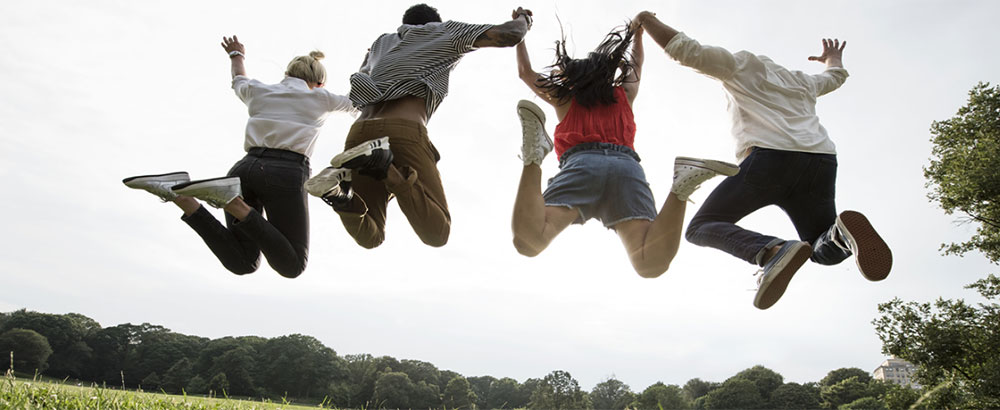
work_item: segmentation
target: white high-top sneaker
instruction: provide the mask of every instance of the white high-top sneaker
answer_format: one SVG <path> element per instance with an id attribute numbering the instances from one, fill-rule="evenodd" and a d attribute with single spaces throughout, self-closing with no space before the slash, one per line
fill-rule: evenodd
<path id="1" fill-rule="evenodd" d="M 171 190 L 178 195 L 187 195 L 201 200 L 216 208 L 222 208 L 230 202 L 241 195 L 241 182 L 239 177 L 234 176 L 232 177 L 223 177 L 194 181 L 176 185 Z"/>
<path id="2" fill-rule="evenodd" d="M 739 172 L 739 168 L 737 165 L 721 161 L 684 157 L 676 157 L 675 161 L 673 186 L 670 191 L 676 194 L 681 201 L 687 201 L 692 193 L 699 188 L 702 183 L 718 175 L 733 176 Z"/>
<path id="3" fill-rule="evenodd" d="M 523 138 L 522 145 L 522 153 L 521 158 L 524 162 L 525 166 L 532 164 L 540 165 L 547 154 L 553 150 L 554 144 L 545 129 L 545 117 L 544 113 L 540 107 L 528 100 L 519 100 L 517 107 L 517 112 L 521 122 Z"/>

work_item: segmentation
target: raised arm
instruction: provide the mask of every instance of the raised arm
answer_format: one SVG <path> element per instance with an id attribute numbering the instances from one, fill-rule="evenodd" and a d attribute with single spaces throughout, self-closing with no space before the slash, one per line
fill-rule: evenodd
<path id="1" fill-rule="evenodd" d="M 235 35 L 229 38 L 224 36 L 221 44 L 225 51 L 229 54 L 231 61 L 231 69 L 232 77 L 241 76 L 246 76 L 246 73 L 244 65 L 245 52 L 245 48 L 243 44 L 239 42 L 238 38 Z"/>
<path id="2" fill-rule="evenodd" d="M 629 100 L 629 103 L 632 104 L 636 97 L 639 89 L 642 67 L 644 60 L 643 38 L 644 30 L 643 25 L 634 19 L 632 23 L 633 36 L 633 40 L 631 53 L 632 57 L 632 70 L 629 75 L 625 80 L 623 87 Z"/>
<path id="3" fill-rule="evenodd" d="M 811 56 L 807 59 L 811 61 L 816 61 L 827 64 L 826 70 L 822 73 L 810 76 L 814 84 L 816 96 L 821 96 L 833 91 L 840 87 L 846 80 L 848 73 L 844 68 L 842 60 L 843 50 L 847 44 L 846 40 L 842 43 L 837 39 L 822 39 L 823 53 L 819 56 Z"/>
<path id="4" fill-rule="evenodd" d="M 821 62 L 826 64 L 828 68 L 843 68 L 842 58 L 843 50 L 846 46 L 846 40 L 842 43 L 837 39 L 822 39 L 823 49 L 823 53 L 819 56 L 812 56 L 808 57 L 808 60 Z"/>
<path id="5" fill-rule="evenodd" d="M 531 26 L 532 18 L 532 11 L 518 7 L 512 14 L 512 19 L 509 21 L 491 28 L 479 36 L 472 45 L 477 48 L 486 47 L 509 47 L 517 45 L 524 37 Z"/>
<path id="6" fill-rule="evenodd" d="M 665 47 L 671 41 L 678 31 L 662 22 L 657 18 L 654 13 L 647 11 L 642 11 L 633 19 L 633 24 L 637 24 L 644 30 L 659 44 L 661 48 Z"/>

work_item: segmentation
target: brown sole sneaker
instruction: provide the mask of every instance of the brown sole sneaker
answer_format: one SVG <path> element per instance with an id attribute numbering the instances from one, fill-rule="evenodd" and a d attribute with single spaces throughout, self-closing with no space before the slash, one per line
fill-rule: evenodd
<path id="1" fill-rule="evenodd" d="M 811 257 L 812 249 L 808 243 L 797 241 L 787 241 L 781 247 L 777 253 L 764 267 L 764 272 L 759 284 L 757 293 L 754 302 L 754 306 L 760 309 L 767 309 L 773 305 L 781 298 L 794 274 Z"/>
<path id="2" fill-rule="evenodd" d="M 844 211 L 838 217 L 836 221 L 837 228 L 848 244 L 855 257 L 859 269 L 864 277 L 871 281 L 879 281 L 885 279 L 890 272 L 892 265 L 892 252 L 865 216 L 859 212 L 853 211 Z"/>

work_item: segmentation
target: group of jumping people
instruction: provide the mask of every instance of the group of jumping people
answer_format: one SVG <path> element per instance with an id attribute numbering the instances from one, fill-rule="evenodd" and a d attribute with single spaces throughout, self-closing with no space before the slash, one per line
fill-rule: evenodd
<path id="1" fill-rule="evenodd" d="M 688 198 L 703 182 L 720 175 L 725 177 L 701 206 L 687 227 L 686 238 L 694 244 L 716 248 L 759 266 L 754 306 L 765 310 L 779 300 L 796 271 L 808 260 L 825 265 L 838 264 L 853 254 L 863 277 L 876 282 L 891 272 L 892 252 L 864 215 L 855 211 L 836 212 L 834 191 L 837 169 L 836 148 L 815 113 L 816 98 L 840 87 L 848 76 L 841 59 L 846 42 L 824 38 L 822 54 L 808 58 L 826 65 L 826 71 L 813 75 L 786 69 L 765 56 L 704 45 L 660 21 L 653 12 L 641 11 L 629 24 L 608 34 L 596 49 L 582 59 L 568 56 L 564 38 L 557 41 L 555 61 L 543 74 L 532 68 L 524 38 L 534 23 L 532 11 L 518 7 L 508 21 L 498 25 L 443 21 L 435 8 L 420 3 L 407 9 L 396 32 L 382 34 L 373 42 L 359 70 L 351 76 L 348 96 L 327 92 L 321 51 L 293 58 L 279 84 L 266 84 L 248 77 L 244 66 L 245 48 L 236 36 L 224 37 L 221 45 L 231 60 L 233 90 L 249 109 L 243 156 L 224 177 L 192 181 L 186 171 L 124 178 L 125 186 L 147 191 L 183 210 L 182 220 L 194 229 L 227 269 L 239 275 L 257 271 L 262 255 L 279 275 L 295 279 L 307 265 L 309 237 L 308 195 L 320 198 L 339 216 L 346 230 L 361 247 L 374 248 L 384 242 L 387 204 L 394 198 L 419 238 L 428 246 L 444 246 L 449 239 L 451 219 L 437 166 L 440 156 L 428 135 L 426 124 L 448 93 L 449 75 L 465 54 L 483 47 L 515 47 L 519 77 L 537 97 L 554 108 L 558 123 L 549 137 L 544 110 L 529 100 L 518 101 L 516 110 L 521 122 L 523 170 L 514 203 L 512 226 L 514 248 L 525 256 L 537 256 L 568 225 L 596 219 L 618 234 L 638 275 L 651 279 L 665 273 L 678 250 Z M 632 107 L 638 93 L 644 57 L 643 38 L 646 33 L 675 61 L 721 82 L 728 94 L 739 165 L 716 160 L 676 157 L 672 188 L 658 213 L 634 144 L 636 129 Z M 333 157 L 329 165 L 312 177 L 309 159 L 324 121 L 333 111 L 357 115 L 345 141 L 345 151 Z M 768 205 L 777 205 L 788 214 L 800 238 L 786 240 L 738 227 L 740 219 Z M 541 163 L 554 150 L 560 169 L 543 191 Z M 225 226 L 201 204 L 225 210 Z"/>

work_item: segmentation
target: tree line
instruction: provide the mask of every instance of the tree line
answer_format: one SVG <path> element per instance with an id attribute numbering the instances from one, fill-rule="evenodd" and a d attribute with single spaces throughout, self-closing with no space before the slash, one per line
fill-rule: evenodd
<path id="1" fill-rule="evenodd" d="M 818 383 L 786 383 L 780 374 L 762 366 L 751 367 L 718 384 L 693 378 L 683 386 L 656 383 L 636 393 L 626 383 L 610 377 L 587 392 L 568 372 L 557 370 L 541 378 L 529 378 L 523 382 L 507 377 L 479 376 L 467 377 L 424 361 L 358 354 L 341 356 L 311 336 L 296 334 L 272 338 L 249 336 L 212 339 L 175 333 L 162 326 L 148 324 L 101 327 L 97 321 L 78 313 L 50 314 L 21 310 L 0 314 L 0 348 L 6 368 L 63 379 L 68 378 L 109 386 L 178 393 L 291 400 L 307 403 L 323 403 L 339 408 L 442 409 L 482 409 L 533 408 L 544 409 L 839 408 L 845 405 L 881 403 L 884 408 L 904 408 L 916 401 L 920 394 L 910 389 L 874 380 L 867 371 L 851 368 L 834 370 Z"/>

